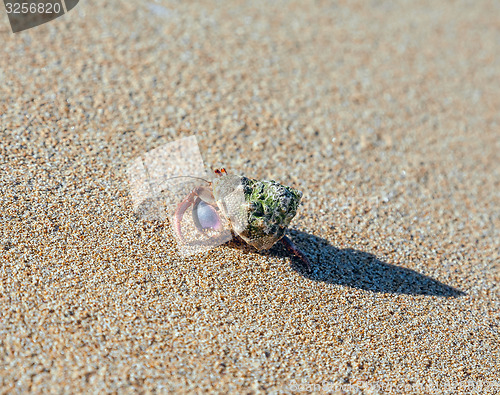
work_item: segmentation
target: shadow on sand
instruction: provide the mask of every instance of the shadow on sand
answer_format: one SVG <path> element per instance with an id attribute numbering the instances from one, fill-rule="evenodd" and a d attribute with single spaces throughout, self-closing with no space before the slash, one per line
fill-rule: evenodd
<path id="1" fill-rule="evenodd" d="M 413 270 L 396 266 L 382 261 L 372 254 L 354 249 L 339 249 L 333 246 L 325 239 L 303 232 L 295 230 L 289 230 L 290 237 L 294 242 L 310 259 L 312 266 L 312 273 L 307 273 L 300 260 L 294 257 L 292 259 L 292 268 L 303 276 L 315 281 L 348 286 L 373 292 L 414 295 L 428 295 L 444 297 L 457 297 L 465 295 L 465 293 Z M 260 252 L 260 254 L 281 257 L 291 256 L 279 243 L 269 250 Z M 256 252 L 253 248 L 247 245 L 241 240 L 236 239 L 228 243 L 230 247 Z"/>

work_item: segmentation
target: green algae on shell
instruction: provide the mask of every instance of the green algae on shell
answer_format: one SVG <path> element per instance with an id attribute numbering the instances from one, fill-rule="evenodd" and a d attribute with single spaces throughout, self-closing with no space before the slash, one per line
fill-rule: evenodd
<path id="1" fill-rule="evenodd" d="M 273 180 L 269 181 L 263 181 L 235 175 L 225 175 L 214 179 L 213 184 L 213 190 L 214 196 L 221 210 L 229 220 L 234 231 L 246 242 L 260 250 L 269 249 L 284 236 L 285 232 L 296 213 L 303 193 L 289 186 L 283 185 Z"/>

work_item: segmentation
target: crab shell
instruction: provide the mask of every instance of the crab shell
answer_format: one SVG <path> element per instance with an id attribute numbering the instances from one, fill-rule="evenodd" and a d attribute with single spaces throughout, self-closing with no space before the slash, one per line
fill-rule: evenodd
<path id="1" fill-rule="evenodd" d="M 229 221 L 233 230 L 247 243 L 260 250 L 269 249 L 284 236 L 286 230 L 297 211 L 302 196 L 302 192 L 274 181 L 262 181 L 236 175 L 223 174 L 212 181 L 213 194 L 217 204 L 223 214 Z"/>

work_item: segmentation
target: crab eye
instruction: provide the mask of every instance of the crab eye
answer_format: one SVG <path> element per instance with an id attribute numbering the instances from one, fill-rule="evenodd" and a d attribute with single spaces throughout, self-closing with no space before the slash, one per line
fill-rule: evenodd
<path id="1" fill-rule="evenodd" d="M 199 230 L 210 229 L 220 230 L 222 228 L 222 224 L 219 216 L 217 212 L 213 206 L 201 200 L 199 200 L 193 207 L 193 219 L 196 226 Z"/>

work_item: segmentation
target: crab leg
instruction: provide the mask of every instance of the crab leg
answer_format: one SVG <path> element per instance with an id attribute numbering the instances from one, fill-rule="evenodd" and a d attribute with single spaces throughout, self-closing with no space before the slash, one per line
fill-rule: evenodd
<path id="1" fill-rule="evenodd" d="M 285 246 L 287 250 L 293 254 L 302 261 L 302 262 L 306 267 L 308 272 L 310 273 L 312 269 L 310 263 L 308 259 L 293 243 L 286 235 L 281 238 L 281 243 Z"/>
<path id="2" fill-rule="evenodd" d="M 187 195 L 178 205 L 174 215 L 174 228 L 177 235 L 180 240 L 184 241 L 181 230 L 181 224 L 183 216 L 186 210 L 192 205 L 193 205 L 195 200 L 197 196 L 197 189 L 195 189 Z"/>

